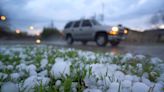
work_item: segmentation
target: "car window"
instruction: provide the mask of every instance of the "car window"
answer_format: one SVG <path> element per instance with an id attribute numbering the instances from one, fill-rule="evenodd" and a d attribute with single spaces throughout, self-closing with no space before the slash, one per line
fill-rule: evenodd
<path id="1" fill-rule="evenodd" d="M 84 20 L 82 26 L 85 27 L 91 27 L 92 25 L 90 21 L 88 20 Z"/>
<path id="2" fill-rule="evenodd" d="M 82 27 L 91 27 L 92 25 L 90 21 L 88 20 L 84 20 L 82 24 Z"/>
<path id="3" fill-rule="evenodd" d="M 65 28 L 70 28 L 72 26 L 73 22 L 69 22 L 69 24 L 68 22 L 64 28 L 67 29 Z"/>
<path id="4" fill-rule="evenodd" d="M 80 21 L 76 21 L 73 27 L 77 28 L 78 27 L 80 26 Z"/>

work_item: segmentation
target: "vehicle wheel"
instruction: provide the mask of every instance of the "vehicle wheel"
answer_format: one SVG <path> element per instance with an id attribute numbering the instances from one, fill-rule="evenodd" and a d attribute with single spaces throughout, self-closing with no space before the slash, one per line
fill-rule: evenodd
<path id="1" fill-rule="evenodd" d="M 95 40 L 97 45 L 100 46 L 106 46 L 108 41 L 107 36 L 105 33 L 102 33 L 97 35 Z"/>
<path id="2" fill-rule="evenodd" d="M 73 44 L 73 39 L 71 35 L 67 35 L 66 40 L 68 45 L 69 44 Z"/>
<path id="3" fill-rule="evenodd" d="M 110 41 L 110 42 L 112 46 L 116 46 L 121 42 L 119 41 Z"/>
<path id="4" fill-rule="evenodd" d="M 85 45 L 87 44 L 87 41 L 82 41 L 82 44 Z"/>

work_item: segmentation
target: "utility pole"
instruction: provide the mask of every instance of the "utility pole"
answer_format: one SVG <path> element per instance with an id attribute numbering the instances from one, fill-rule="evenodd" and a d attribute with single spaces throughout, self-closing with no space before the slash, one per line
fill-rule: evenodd
<path id="1" fill-rule="evenodd" d="M 101 5 L 102 3 L 101 8 L 102 10 L 100 11 L 102 11 L 100 15 L 100 19 L 102 22 L 103 24 L 104 20 L 104 16 L 105 17 L 104 13 L 105 5 L 103 1 L 103 0 L 102 1 Z"/>
<path id="2" fill-rule="evenodd" d="M 50 28 L 54 28 L 54 21 L 52 19 L 50 23 Z"/>
<path id="3" fill-rule="evenodd" d="M 92 17 L 91 15 L 91 19 L 95 19 L 96 21 L 97 16 L 95 12 Z"/>

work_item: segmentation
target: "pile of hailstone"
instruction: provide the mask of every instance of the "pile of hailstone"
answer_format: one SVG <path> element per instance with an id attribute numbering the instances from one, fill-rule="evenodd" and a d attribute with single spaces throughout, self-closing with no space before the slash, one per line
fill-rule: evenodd
<path id="1" fill-rule="evenodd" d="M 44 92 L 104 92 L 164 92 L 164 61 L 156 57 L 147 57 L 143 55 L 134 55 L 129 53 L 122 55 L 115 55 L 111 53 L 96 53 L 89 51 L 76 50 L 74 49 L 57 48 L 49 46 L 29 46 L 25 47 L 19 46 L 13 46 L 7 47 L 0 47 L 0 87 L 1 92 Z"/>

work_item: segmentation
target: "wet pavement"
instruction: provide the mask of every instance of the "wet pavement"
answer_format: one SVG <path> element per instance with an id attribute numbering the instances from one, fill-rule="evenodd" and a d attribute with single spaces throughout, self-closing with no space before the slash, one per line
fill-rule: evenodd
<path id="1" fill-rule="evenodd" d="M 48 42 L 50 43 L 45 43 L 47 44 L 60 47 L 73 48 L 89 51 L 100 52 L 111 52 L 116 54 L 120 54 L 131 53 L 135 55 L 136 54 L 142 54 L 148 56 L 154 57 L 158 57 L 164 60 L 164 44 L 150 43 L 137 44 L 127 43 L 123 42 L 116 47 L 109 46 L 111 45 L 109 44 L 105 47 L 101 47 L 97 46 L 94 42 L 91 42 L 86 45 L 83 45 L 79 42 L 77 42 L 72 45 L 67 45 L 66 42 Z"/>
<path id="2" fill-rule="evenodd" d="M 43 45 L 49 45 L 57 47 L 72 48 L 84 50 L 88 51 L 101 52 L 112 52 L 116 54 L 120 54 L 131 53 L 135 55 L 136 54 L 142 54 L 148 56 L 154 57 L 158 57 L 164 60 L 164 44 L 150 43 L 144 44 L 146 43 L 139 44 L 135 44 L 122 42 L 119 46 L 115 47 L 110 46 L 110 44 L 109 44 L 105 47 L 98 47 L 94 42 L 90 42 L 86 45 L 83 45 L 79 42 L 77 42 L 72 45 L 67 45 L 65 41 L 56 41 L 46 42 L 44 41 L 40 44 Z M 15 44 L 22 45 L 36 45 L 34 40 L 33 42 L 31 41 L 21 41 L 23 42 L 19 41 L 20 42 L 16 41 L 8 41 L 6 42 L 0 42 L 0 46 L 9 45 L 17 45 Z"/>

